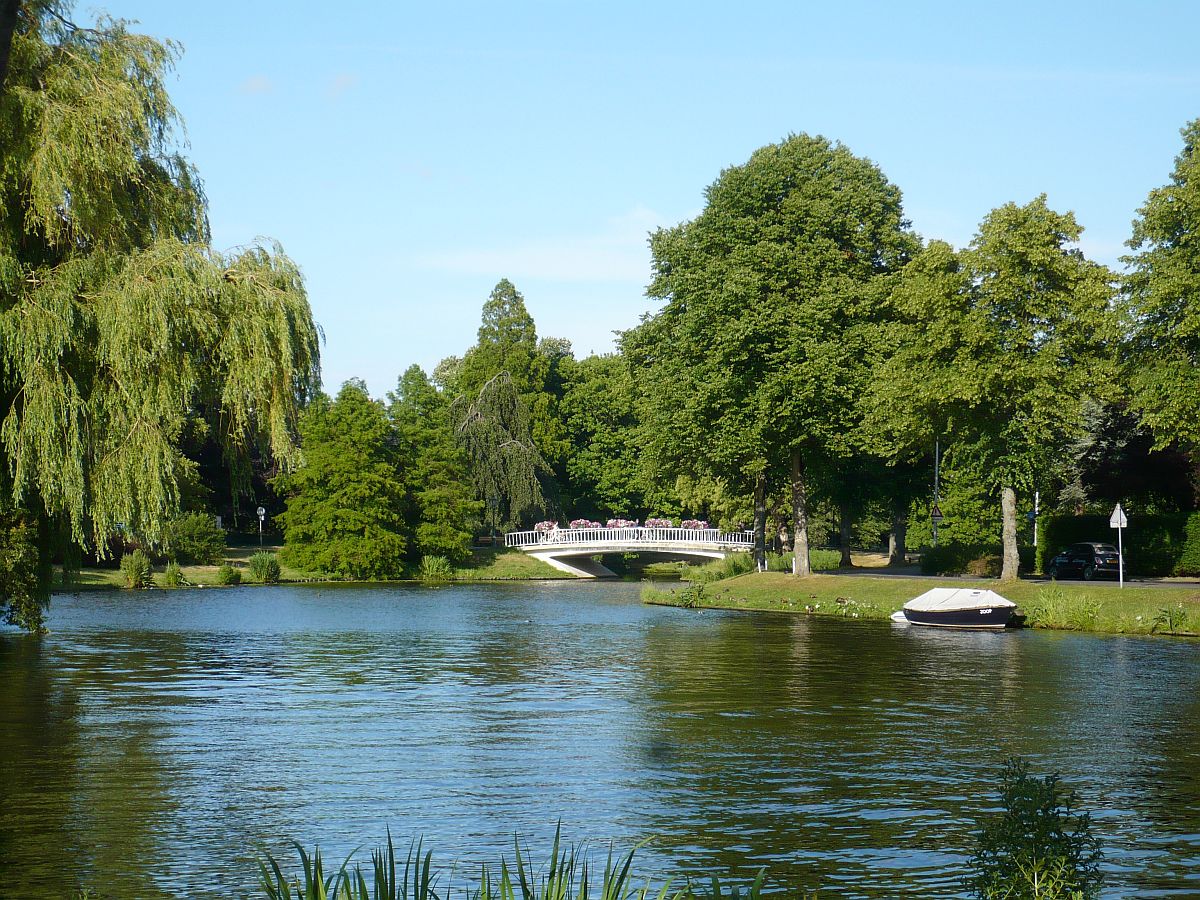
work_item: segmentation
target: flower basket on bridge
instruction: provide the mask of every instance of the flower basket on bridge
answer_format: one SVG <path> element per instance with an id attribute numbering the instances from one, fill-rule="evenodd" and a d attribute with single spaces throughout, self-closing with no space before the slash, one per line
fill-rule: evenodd
<path id="1" fill-rule="evenodd" d="M 671 519 L 661 518 L 647 518 L 645 522 L 645 527 L 650 528 L 669 528 L 674 527 Z"/>
<path id="2" fill-rule="evenodd" d="M 609 519 L 605 527 L 612 529 L 613 528 L 637 528 L 640 524 L 635 520 L 631 520 L 616 518 L 612 519 Z"/>

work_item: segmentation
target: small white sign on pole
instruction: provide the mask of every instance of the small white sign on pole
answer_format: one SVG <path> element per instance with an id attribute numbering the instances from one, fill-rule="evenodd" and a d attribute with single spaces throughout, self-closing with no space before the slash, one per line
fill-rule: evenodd
<path id="1" fill-rule="evenodd" d="M 1120 587 L 1123 588 L 1123 529 L 1127 527 L 1128 523 L 1127 517 L 1120 504 L 1118 503 L 1111 514 L 1109 522 L 1110 526 L 1118 531 L 1118 547 L 1119 579 Z"/>

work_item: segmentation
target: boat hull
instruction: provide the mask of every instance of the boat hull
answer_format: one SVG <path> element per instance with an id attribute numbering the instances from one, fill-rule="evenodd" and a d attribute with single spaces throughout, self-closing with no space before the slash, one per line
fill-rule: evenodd
<path id="1" fill-rule="evenodd" d="M 904 615 L 910 624 L 929 626 L 965 629 L 1003 629 L 1009 624 L 1015 609 L 1009 606 L 996 606 L 994 607 L 971 608 L 931 611 L 903 610 Z"/>

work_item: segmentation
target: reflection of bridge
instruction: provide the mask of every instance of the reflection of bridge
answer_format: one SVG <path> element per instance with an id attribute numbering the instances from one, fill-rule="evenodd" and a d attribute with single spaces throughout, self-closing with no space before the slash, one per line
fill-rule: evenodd
<path id="1" fill-rule="evenodd" d="M 753 537 L 751 532 L 723 533 L 716 529 L 700 529 L 645 527 L 554 529 L 547 531 L 513 532 L 505 535 L 505 546 L 518 548 L 560 570 L 582 577 L 612 576 L 612 572 L 589 557 L 611 553 L 647 553 L 715 558 L 723 558 L 731 552 L 743 552 L 752 549 Z"/>

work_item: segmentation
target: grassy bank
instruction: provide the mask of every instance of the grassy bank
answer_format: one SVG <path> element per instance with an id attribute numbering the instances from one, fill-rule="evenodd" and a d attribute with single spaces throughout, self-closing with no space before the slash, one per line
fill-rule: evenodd
<path id="1" fill-rule="evenodd" d="M 518 550 L 475 548 L 466 564 L 453 568 L 450 580 L 467 582 L 480 581 L 566 579 L 574 577 Z M 89 567 L 81 570 L 68 582 L 63 582 L 61 572 L 56 574 L 55 591 L 124 589 L 123 576 L 119 569 Z M 219 587 L 218 565 L 188 565 L 181 567 L 183 582 L 179 587 Z M 261 548 L 256 545 L 244 547 L 227 547 L 222 562 L 236 568 L 242 576 L 242 584 L 254 584 L 248 565 L 249 558 Z M 281 565 L 280 583 L 344 582 L 348 580 L 334 574 L 304 571 Z M 152 576 L 155 588 L 169 589 L 164 581 L 164 565 L 156 565 Z M 281 548 L 277 545 L 265 545 L 262 549 L 276 554 Z M 393 579 L 398 582 L 413 579 Z"/>
<path id="2" fill-rule="evenodd" d="M 648 587 L 642 592 L 645 603 L 720 609 L 750 609 L 863 619 L 886 619 L 908 600 L 934 586 L 992 588 L 1019 605 L 1033 627 L 1127 634 L 1200 634 L 1200 585 L 1184 587 L 1127 587 L 1122 590 L 1082 583 L 1040 583 L 1024 581 L 1001 585 L 995 580 L 970 581 L 957 578 L 943 581 L 845 575 L 815 575 L 800 580 L 782 572 L 749 573 L 711 583 L 664 589 Z"/>

